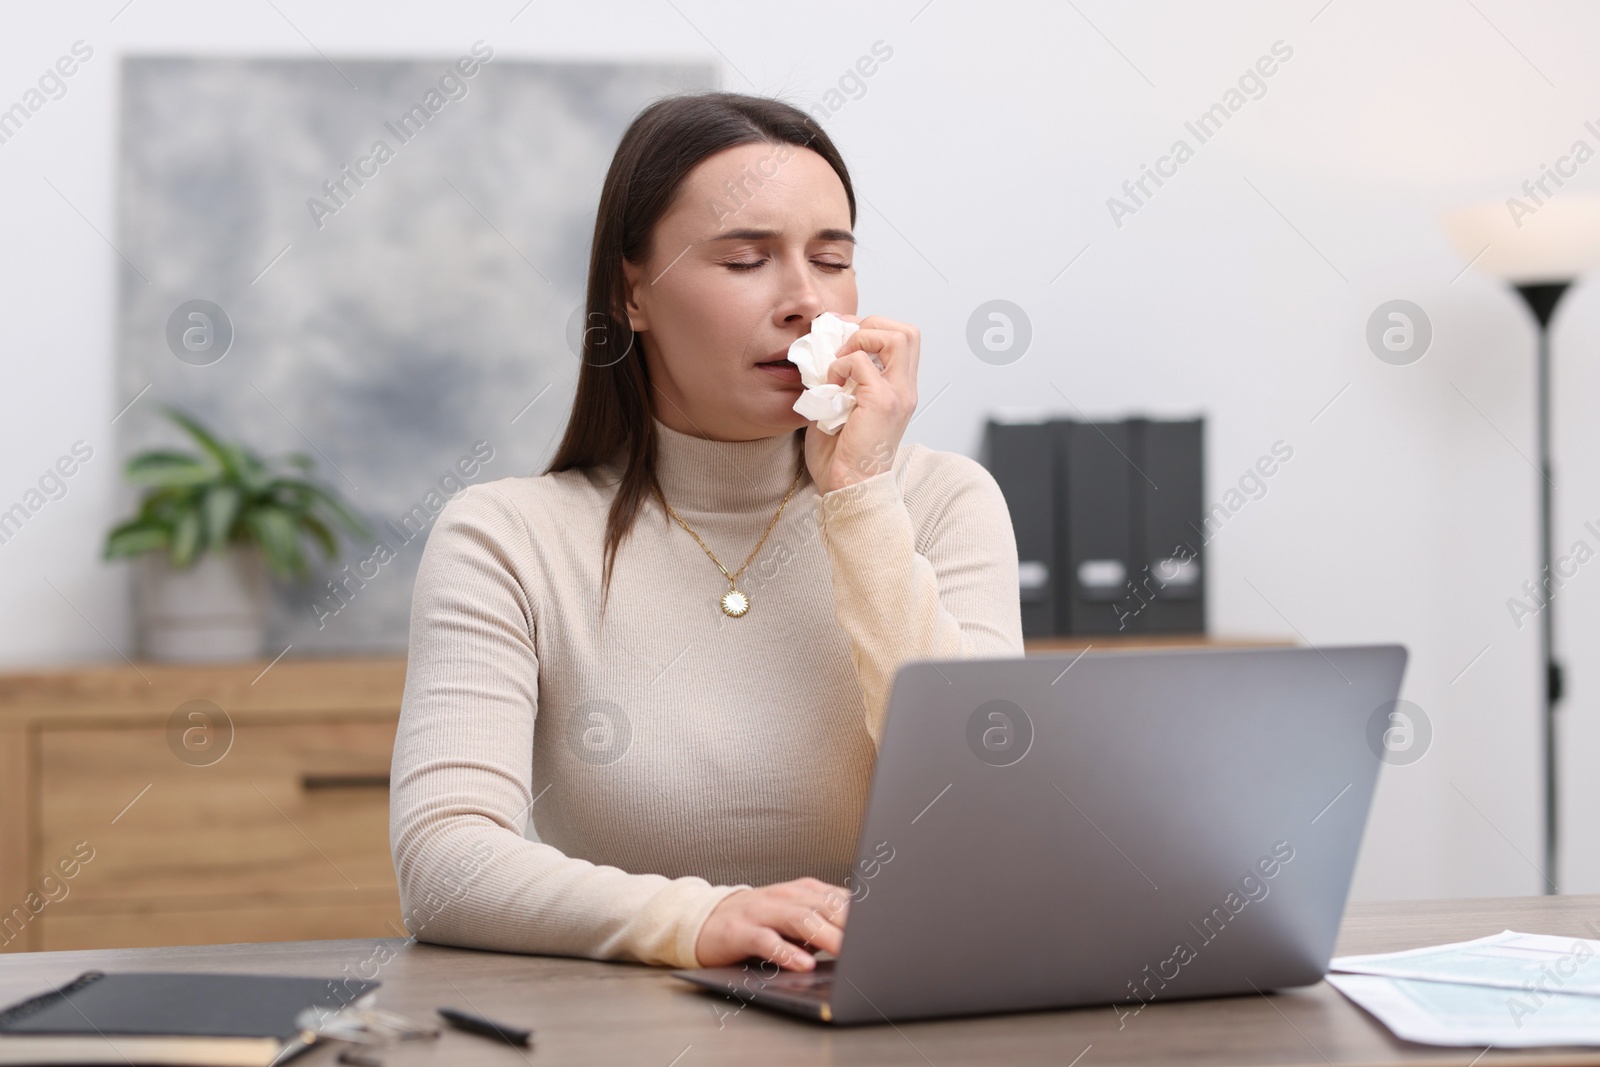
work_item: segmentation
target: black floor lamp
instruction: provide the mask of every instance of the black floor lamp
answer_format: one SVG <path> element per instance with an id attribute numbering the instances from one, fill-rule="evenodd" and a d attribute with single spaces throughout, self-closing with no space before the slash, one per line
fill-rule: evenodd
<path id="1" fill-rule="evenodd" d="M 1539 633 L 1542 670 L 1542 747 L 1544 838 L 1544 892 L 1555 893 L 1558 882 L 1559 834 L 1557 708 L 1564 690 L 1562 670 L 1554 651 L 1552 494 L 1554 485 L 1551 455 L 1550 323 L 1562 298 L 1578 276 L 1600 262 L 1600 198 L 1559 191 L 1551 198 L 1519 197 L 1467 207 L 1446 214 L 1444 224 L 1456 249 L 1472 266 L 1502 278 L 1520 294 L 1537 322 L 1536 413 L 1540 502 L 1538 512 L 1538 584 L 1542 602 Z"/>

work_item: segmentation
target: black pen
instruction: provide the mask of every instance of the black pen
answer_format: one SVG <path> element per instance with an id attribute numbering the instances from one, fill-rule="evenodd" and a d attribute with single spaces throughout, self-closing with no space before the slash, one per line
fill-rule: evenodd
<path id="1" fill-rule="evenodd" d="M 448 1023 L 455 1028 L 489 1038 L 498 1038 L 514 1045 L 525 1047 L 530 1045 L 534 1034 L 533 1030 L 519 1028 L 496 1022 L 450 1007 L 439 1007 L 435 1010 Z"/>

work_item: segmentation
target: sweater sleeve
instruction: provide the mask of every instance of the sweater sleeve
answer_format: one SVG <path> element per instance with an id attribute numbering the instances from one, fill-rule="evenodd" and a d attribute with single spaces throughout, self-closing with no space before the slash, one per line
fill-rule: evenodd
<path id="1" fill-rule="evenodd" d="M 822 495 L 822 523 L 831 563 L 836 617 L 849 639 L 866 708 L 867 728 L 875 745 L 880 744 L 892 681 L 900 665 L 912 659 L 1021 656 L 1023 652 L 1016 538 L 1004 497 L 990 473 L 973 459 L 953 453 L 932 453 L 941 461 L 918 487 L 928 503 L 915 521 L 901 489 L 902 469 L 894 468 Z"/>
<path id="2" fill-rule="evenodd" d="M 507 551 L 531 537 L 526 521 L 492 485 L 476 485 L 463 490 L 444 506 L 424 547 L 412 599 L 407 670 L 391 773 L 390 841 L 405 921 L 418 940 L 482 949 L 636 961 L 660 966 L 699 967 L 694 949 L 701 927 L 716 903 L 743 886 L 714 886 L 703 878 L 637 874 L 576 858 L 526 836 L 523 830 L 536 798 L 532 789 L 532 746 L 539 690 L 539 667 L 534 636 L 539 609 L 515 563 L 530 553 Z"/>

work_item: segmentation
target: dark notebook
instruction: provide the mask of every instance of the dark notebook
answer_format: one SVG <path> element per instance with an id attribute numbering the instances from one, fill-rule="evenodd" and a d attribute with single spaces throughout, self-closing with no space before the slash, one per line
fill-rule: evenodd
<path id="1" fill-rule="evenodd" d="M 373 981 L 233 974 L 87 971 L 64 985 L 0 1010 L 0 1064 L 78 1063 L 267 1065 L 274 1062 L 301 1034 L 295 1018 L 310 1007 L 333 1013 L 366 996 L 381 983 Z"/>

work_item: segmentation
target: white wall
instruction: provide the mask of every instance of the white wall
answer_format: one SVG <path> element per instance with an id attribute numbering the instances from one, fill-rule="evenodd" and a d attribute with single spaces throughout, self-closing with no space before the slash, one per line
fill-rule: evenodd
<path id="1" fill-rule="evenodd" d="M 1580 2 L 1309 0 L 1299 3 L 999 5 L 947 0 L 776 6 L 691 0 L 560 6 L 545 0 L 436 4 L 279 0 L 273 5 L 105 0 L 86 5 L 31 5 L 9 12 L 0 48 L 0 107 L 8 106 L 78 38 L 96 54 L 0 153 L 0 346 L 0 507 L 9 506 L 78 438 L 96 449 L 69 487 L 0 552 L 0 662 L 10 665 L 112 658 L 131 641 L 124 574 L 95 560 L 118 503 L 111 445 L 114 281 L 113 177 L 117 56 L 125 52 L 452 55 L 481 37 L 509 56 L 722 58 L 726 87 L 813 102 L 881 38 L 894 53 L 827 125 L 851 164 L 861 198 L 862 308 L 922 326 L 924 407 L 909 435 L 934 447 L 974 453 L 984 411 L 1039 403 L 1089 414 L 1204 411 L 1209 419 L 1208 494 L 1215 499 L 1280 438 L 1295 456 L 1212 541 L 1213 629 L 1222 633 L 1300 636 L 1317 643 L 1402 640 L 1413 653 L 1404 695 L 1427 711 L 1437 736 L 1420 763 L 1386 769 L 1356 884 L 1359 897 L 1535 893 L 1540 886 L 1535 627 L 1515 628 L 1504 603 L 1535 570 L 1532 323 L 1506 289 L 1463 267 L 1434 220 L 1440 208 L 1510 195 L 1600 118 L 1600 72 L 1591 61 L 1600 12 Z M 1600 829 L 1595 828 L 1600 668 L 1587 653 L 1600 635 L 1600 563 L 1582 571 L 1557 601 L 1569 671 L 1564 891 L 1600 890 Z M 1577 286 L 1557 322 L 1559 542 L 1567 546 L 1600 511 L 1588 408 L 1600 389 L 1600 298 L 1593 283 Z M 1105 203 L 1280 38 L 1294 56 L 1137 214 L 1114 226 Z M 1023 305 L 1036 330 L 1032 350 L 1010 367 L 981 364 L 963 343 L 967 314 L 995 296 Z M 1422 304 L 1436 329 L 1432 350 L 1408 368 L 1380 363 L 1362 339 L 1369 312 L 1396 296 Z M 1600 186 L 1596 161 L 1567 188 Z"/>

